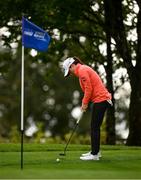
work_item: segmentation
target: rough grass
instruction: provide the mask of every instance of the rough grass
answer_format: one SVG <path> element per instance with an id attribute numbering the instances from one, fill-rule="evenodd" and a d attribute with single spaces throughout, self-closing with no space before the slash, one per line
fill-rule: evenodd
<path id="1" fill-rule="evenodd" d="M 24 168 L 22 171 L 20 168 L 20 144 L 0 144 L 0 179 L 141 179 L 141 148 L 137 147 L 115 146 L 102 146 L 102 157 L 100 161 L 89 161 L 85 162 L 80 160 L 79 159 L 80 154 L 88 151 L 90 146 L 80 145 L 70 145 L 66 157 L 62 159 L 58 164 L 55 159 L 59 157 L 59 153 L 63 150 L 64 146 L 60 144 L 56 145 L 48 144 L 24 144 Z"/>

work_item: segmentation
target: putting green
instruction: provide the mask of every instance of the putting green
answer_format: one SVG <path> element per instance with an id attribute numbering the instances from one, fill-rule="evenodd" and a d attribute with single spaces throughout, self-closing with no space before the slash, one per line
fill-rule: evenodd
<path id="1" fill-rule="evenodd" d="M 89 151 L 89 146 L 81 145 L 70 145 L 68 148 L 67 156 L 61 159 L 58 155 L 63 149 L 65 145 L 39 144 L 24 144 L 24 168 L 22 171 L 20 168 L 20 144 L 0 144 L 0 179 L 141 179 L 141 148 L 136 147 L 116 146 L 102 146 L 102 157 L 100 161 L 80 161 L 79 156 L 83 153 Z M 56 162 L 56 158 L 60 158 L 60 161 Z"/>

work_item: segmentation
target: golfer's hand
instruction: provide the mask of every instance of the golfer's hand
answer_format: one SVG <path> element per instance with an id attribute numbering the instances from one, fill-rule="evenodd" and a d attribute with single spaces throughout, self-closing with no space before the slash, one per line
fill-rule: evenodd
<path id="1" fill-rule="evenodd" d="M 83 104 L 82 102 L 81 110 L 84 112 L 87 110 L 88 106 L 88 104 Z"/>

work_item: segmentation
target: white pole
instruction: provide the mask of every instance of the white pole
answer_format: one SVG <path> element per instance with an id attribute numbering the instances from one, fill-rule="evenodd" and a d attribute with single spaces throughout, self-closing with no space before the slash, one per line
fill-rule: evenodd
<path id="1" fill-rule="evenodd" d="M 21 169 L 23 169 L 23 146 L 24 132 L 24 47 L 22 44 L 22 55 L 21 70 Z"/>
<path id="2" fill-rule="evenodd" d="M 24 131 L 24 47 L 22 44 L 22 56 L 21 71 L 21 131 Z"/>

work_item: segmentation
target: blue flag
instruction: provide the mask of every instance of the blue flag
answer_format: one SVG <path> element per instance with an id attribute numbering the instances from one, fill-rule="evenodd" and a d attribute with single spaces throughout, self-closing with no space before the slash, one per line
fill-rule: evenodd
<path id="1" fill-rule="evenodd" d="M 47 32 L 42 29 L 36 25 L 29 21 L 23 17 L 22 20 L 22 44 L 24 47 L 36 49 L 38 51 L 46 51 L 48 48 L 50 41 L 50 37 Z"/>

